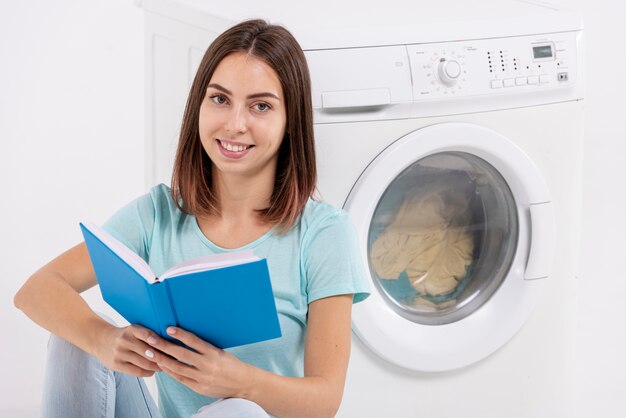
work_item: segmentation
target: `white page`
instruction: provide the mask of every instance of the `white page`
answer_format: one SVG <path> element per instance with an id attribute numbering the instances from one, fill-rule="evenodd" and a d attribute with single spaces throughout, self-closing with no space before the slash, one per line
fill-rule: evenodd
<path id="1" fill-rule="evenodd" d="M 148 264 L 142 258 L 103 229 L 95 224 L 88 222 L 83 222 L 82 224 L 108 247 L 116 253 L 116 254 L 150 283 L 157 281 L 155 275 Z"/>
<path id="2" fill-rule="evenodd" d="M 248 263 L 259 260 L 252 250 L 242 250 L 244 251 L 231 252 L 196 258 L 188 260 L 169 269 L 161 275 L 161 280 L 186 274 L 229 266 Z"/>

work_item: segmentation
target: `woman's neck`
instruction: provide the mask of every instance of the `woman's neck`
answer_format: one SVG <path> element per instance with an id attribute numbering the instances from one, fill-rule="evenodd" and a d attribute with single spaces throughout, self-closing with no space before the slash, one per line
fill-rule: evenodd
<path id="1" fill-rule="evenodd" d="M 270 204 L 272 194 L 274 185 L 274 177 L 264 176 L 256 176 L 252 178 L 248 178 L 240 176 L 230 176 L 217 174 L 214 178 L 214 189 L 216 193 L 220 213 L 219 218 L 228 223 L 235 222 L 241 222 L 248 223 L 252 220 L 258 219 L 257 210 L 267 208 Z"/>
<path id="2" fill-rule="evenodd" d="M 273 187 L 273 181 L 261 181 L 261 177 L 257 176 L 252 179 L 247 179 L 230 176 L 214 176 L 214 187 L 218 200 L 219 214 L 197 217 L 197 223 L 204 235 L 215 244 L 224 248 L 239 248 L 254 241 L 270 230 L 272 226 L 260 218 L 257 210 L 266 208 L 270 204 Z"/>

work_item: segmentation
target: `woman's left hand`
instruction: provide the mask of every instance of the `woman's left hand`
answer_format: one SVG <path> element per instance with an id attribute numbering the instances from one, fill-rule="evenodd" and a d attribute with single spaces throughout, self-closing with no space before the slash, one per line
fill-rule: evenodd
<path id="1" fill-rule="evenodd" d="M 169 336 L 178 340 L 195 351 L 189 349 L 170 342 L 152 333 L 145 342 L 159 350 L 145 355 L 160 367 L 166 374 L 200 394 L 207 396 L 220 398 L 233 397 L 244 397 L 248 387 L 253 383 L 253 367 L 241 361 L 231 354 L 214 346 L 191 333 L 180 328 L 170 327 L 167 330 Z"/>

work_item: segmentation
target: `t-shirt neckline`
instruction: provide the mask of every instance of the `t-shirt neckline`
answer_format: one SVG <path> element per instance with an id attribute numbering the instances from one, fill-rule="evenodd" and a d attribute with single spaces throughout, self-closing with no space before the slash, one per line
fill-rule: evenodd
<path id="1" fill-rule="evenodd" d="M 193 227 L 200 240 L 206 245 L 214 250 L 221 252 L 232 252 L 255 248 L 267 239 L 272 236 L 275 230 L 275 227 L 273 227 L 268 231 L 264 234 L 253 241 L 249 243 L 239 247 L 235 248 L 228 248 L 222 247 L 216 244 L 206 237 L 202 231 L 198 224 L 197 218 L 194 216 L 192 219 Z"/>

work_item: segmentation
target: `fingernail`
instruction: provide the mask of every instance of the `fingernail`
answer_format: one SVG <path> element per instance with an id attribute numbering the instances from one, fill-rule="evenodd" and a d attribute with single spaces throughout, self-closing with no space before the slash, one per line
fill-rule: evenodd
<path id="1" fill-rule="evenodd" d="M 150 350 L 146 350 L 145 353 L 146 356 L 150 358 L 153 358 L 154 357 L 154 353 Z"/>
<path id="2" fill-rule="evenodd" d="M 155 337 L 151 336 L 150 335 L 147 339 L 147 342 L 150 344 L 155 344 L 157 343 L 157 339 Z"/>
<path id="3" fill-rule="evenodd" d="M 167 329 L 167 333 L 171 335 L 175 334 L 176 333 L 176 329 L 171 327 Z"/>

